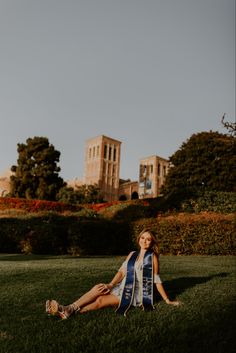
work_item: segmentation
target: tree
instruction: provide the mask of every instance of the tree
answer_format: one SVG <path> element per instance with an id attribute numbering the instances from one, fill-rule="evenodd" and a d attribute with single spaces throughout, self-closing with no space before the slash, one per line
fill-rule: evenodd
<path id="1" fill-rule="evenodd" d="M 101 192 L 101 190 L 96 186 L 98 185 L 80 185 L 82 186 L 77 186 L 75 190 L 71 187 L 67 187 L 67 186 L 62 188 L 57 195 L 57 200 L 63 202 L 74 204 L 83 204 L 96 203 L 100 203 L 104 202 Z"/>
<path id="2" fill-rule="evenodd" d="M 236 137 L 236 123 L 234 122 L 225 121 L 225 115 L 226 115 L 225 113 L 222 117 L 221 122 L 225 129 L 226 128 L 228 130 L 228 134 L 233 136 Z"/>
<path id="3" fill-rule="evenodd" d="M 11 176 L 10 185 L 10 194 L 14 197 L 21 197 L 29 199 L 34 199 L 55 200 L 58 192 L 65 184 L 63 180 L 59 175 L 60 167 L 56 166 L 59 161 L 60 152 L 56 150 L 53 145 L 51 145 L 46 137 L 35 137 L 26 139 L 26 144 L 20 143 L 19 142 L 17 150 L 19 155 L 17 161 L 18 165 L 14 165 L 10 168 L 15 174 Z"/>
<path id="4" fill-rule="evenodd" d="M 205 191 L 235 191 L 236 181 L 235 169 L 236 161 L 236 146 L 234 137 L 228 135 L 210 131 L 193 134 L 187 141 L 182 144 L 181 148 L 170 157 L 171 168 L 168 174 L 162 191 L 165 196 L 168 196 L 180 201 L 189 197 L 196 196 Z"/>

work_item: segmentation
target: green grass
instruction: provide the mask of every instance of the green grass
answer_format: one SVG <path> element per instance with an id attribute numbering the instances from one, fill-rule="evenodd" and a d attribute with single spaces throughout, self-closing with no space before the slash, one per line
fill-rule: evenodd
<path id="1" fill-rule="evenodd" d="M 230 353 L 234 351 L 235 345 L 235 261 L 235 257 L 197 256 L 161 256 L 161 276 L 167 291 L 172 298 L 178 298 L 184 304 L 179 307 L 169 306 L 157 298 L 155 311 L 146 313 L 137 308 L 131 310 L 126 318 L 117 315 L 111 308 L 72 317 L 68 320 L 61 321 L 55 318 L 49 318 L 45 313 L 45 299 L 53 298 L 64 304 L 72 302 L 96 283 L 109 281 L 113 276 L 123 260 L 123 257 L 72 258 L 67 256 L 59 257 L 25 255 L 0 255 L 0 353 L 18 353 L 22 352 L 33 353 L 63 353 L 112 352 L 127 353 L 132 352 L 139 353 L 176 353 L 190 353 L 215 352 Z"/>

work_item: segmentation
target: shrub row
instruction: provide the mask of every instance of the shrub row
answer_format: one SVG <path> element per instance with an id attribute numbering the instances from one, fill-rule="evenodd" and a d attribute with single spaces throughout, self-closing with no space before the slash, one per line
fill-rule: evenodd
<path id="1" fill-rule="evenodd" d="M 95 218 L 90 220 L 86 219 L 82 219 L 75 216 L 65 216 L 51 213 L 46 215 L 39 214 L 29 217 L 22 216 L 15 218 L 0 218 L 0 252 L 19 252 L 41 254 L 64 254 L 68 253 L 74 255 L 112 255 L 126 254 L 135 247 L 135 237 L 143 228 L 148 227 L 157 233 L 160 246 L 160 252 L 163 254 L 170 254 L 181 255 L 179 254 L 224 255 L 235 254 L 235 237 L 234 232 L 235 226 L 234 215 L 208 214 L 208 213 L 196 215 L 185 214 L 154 218 L 148 218 L 131 222 L 126 222 L 122 220 L 112 220 Z"/>
<path id="2" fill-rule="evenodd" d="M 131 247 L 129 235 L 129 230 L 125 222 L 96 219 L 88 220 L 73 216 L 65 216 L 51 213 L 47 215 L 40 214 L 29 217 L 23 216 L 15 218 L 0 218 L 0 252 L 17 252 L 41 254 L 64 254 L 68 253 L 74 255 L 80 255 L 89 254 L 93 255 L 108 254 L 123 254 L 128 252 Z"/>
<path id="3" fill-rule="evenodd" d="M 132 235 L 134 239 L 143 227 L 151 228 L 157 235 L 161 254 L 171 254 L 178 255 L 182 254 L 189 255 L 195 254 L 204 255 L 231 255 L 236 254 L 235 219 L 234 214 L 224 215 L 216 213 L 188 214 L 179 214 L 163 217 L 159 217 L 156 219 L 148 219 L 137 221 L 133 224 L 133 231 Z"/>

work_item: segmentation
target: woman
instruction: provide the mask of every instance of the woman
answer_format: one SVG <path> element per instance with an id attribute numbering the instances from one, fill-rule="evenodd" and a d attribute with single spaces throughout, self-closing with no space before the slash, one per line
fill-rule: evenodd
<path id="1" fill-rule="evenodd" d="M 46 305 L 46 312 L 50 315 L 56 315 L 65 320 L 74 313 L 81 313 L 106 307 L 117 307 L 116 312 L 125 315 L 131 306 L 140 306 L 145 310 L 151 310 L 154 308 L 153 303 L 153 292 L 154 284 L 164 301 L 169 305 L 173 305 L 177 306 L 181 303 L 177 301 L 171 301 L 168 297 L 162 284 L 159 274 L 158 247 L 156 238 L 150 230 L 144 230 L 138 235 L 137 242 L 140 250 L 131 252 L 126 259 L 110 283 L 106 284 L 101 283 L 96 285 L 89 291 L 72 304 L 66 306 L 60 305 L 56 300 L 47 300 Z"/>

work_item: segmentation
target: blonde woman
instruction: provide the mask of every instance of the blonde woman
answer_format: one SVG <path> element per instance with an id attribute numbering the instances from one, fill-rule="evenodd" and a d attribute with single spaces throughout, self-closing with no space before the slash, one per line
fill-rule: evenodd
<path id="1" fill-rule="evenodd" d="M 137 236 L 137 243 L 139 247 L 139 251 L 134 251 L 130 253 L 110 283 L 106 284 L 102 283 L 96 285 L 90 290 L 73 303 L 67 306 L 61 305 L 56 300 L 47 300 L 46 305 L 46 312 L 50 315 L 55 315 L 65 320 L 74 313 L 82 313 L 107 307 L 112 307 L 116 308 L 116 312 L 125 316 L 131 306 L 141 306 L 145 311 L 149 310 L 153 310 L 153 290 L 155 285 L 163 300 L 169 305 L 179 306 L 179 301 L 171 301 L 166 293 L 159 275 L 159 264 L 157 240 L 152 231 L 145 229 Z"/>

